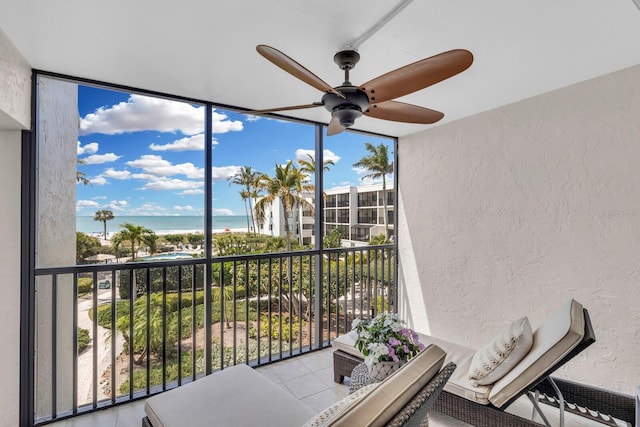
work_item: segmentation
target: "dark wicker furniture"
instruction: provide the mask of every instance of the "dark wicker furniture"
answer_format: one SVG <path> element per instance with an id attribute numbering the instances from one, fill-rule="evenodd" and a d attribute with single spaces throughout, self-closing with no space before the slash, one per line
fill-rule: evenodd
<path id="1" fill-rule="evenodd" d="M 515 396 L 503 406 L 499 408 L 490 404 L 483 405 L 445 391 L 441 393 L 439 399 L 433 404 L 433 409 L 447 415 L 478 427 L 538 427 L 544 425 L 505 412 L 506 408 L 524 394 L 538 390 L 542 393 L 539 398 L 540 402 L 557 406 L 557 396 L 549 381 L 549 377 L 555 382 L 565 400 L 565 411 L 578 414 L 607 424 L 611 416 L 626 422 L 631 426 L 635 426 L 635 403 L 633 397 L 589 386 L 551 377 L 550 375 L 595 341 L 595 335 L 587 309 L 583 309 L 585 321 L 585 328 L 584 337 L 577 347 L 522 392 Z M 350 371 L 362 361 L 362 359 L 337 349 L 334 353 L 334 378 L 336 382 L 341 382 L 345 376 L 350 376 Z"/>
<path id="2" fill-rule="evenodd" d="M 340 350 L 333 351 L 334 377 L 334 381 L 337 383 L 342 383 L 345 377 L 350 377 L 353 370 L 357 365 L 363 362 L 363 359 Z"/>

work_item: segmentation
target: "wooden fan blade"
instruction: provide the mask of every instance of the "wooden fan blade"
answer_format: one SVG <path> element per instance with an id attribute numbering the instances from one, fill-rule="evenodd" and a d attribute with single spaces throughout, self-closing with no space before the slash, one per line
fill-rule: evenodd
<path id="1" fill-rule="evenodd" d="M 275 108 L 260 110 L 255 110 L 246 112 L 245 114 L 261 114 L 277 112 L 281 111 L 285 111 L 303 109 L 313 108 L 325 105 L 320 102 L 314 102 L 316 103 L 309 104 L 292 106 Z"/>
<path id="2" fill-rule="evenodd" d="M 317 89 L 323 92 L 331 92 L 345 99 L 345 95 L 336 90 L 317 76 L 300 64 L 280 51 L 272 47 L 265 45 L 259 45 L 255 48 L 261 55 L 285 71 Z"/>
<path id="3" fill-rule="evenodd" d="M 339 119 L 335 117 L 332 117 L 327 130 L 327 136 L 332 136 L 337 134 L 340 133 L 345 130 L 345 126 L 344 128 L 340 123 Z"/>
<path id="4" fill-rule="evenodd" d="M 456 49 L 427 58 L 392 71 L 367 82 L 358 88 L 366 92 L 370 99 L 371 104 L 383 102 L 406 95 L 434 84 L 451 77 L 467 69 L 473 63 L 473 55 L 468 50 Z"/>
<path id="5" fill-rule="evenodd" d="M 427 124 L 431 124 L 441 120 L 445 115 L 441 112 L 422 107 L 410 104 L 394 101 L 387 101 L 372 105 L 364 114 L 370 117 L 387 120 L 408 123 Z"/>

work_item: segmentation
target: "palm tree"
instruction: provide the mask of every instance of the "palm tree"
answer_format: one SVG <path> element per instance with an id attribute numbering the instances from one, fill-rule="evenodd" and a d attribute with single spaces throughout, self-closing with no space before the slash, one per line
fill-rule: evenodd
<path id="1" fill-rule="evenodd" d="M 91 184 L 89 179 L 86 177 L 86 173 L 82 171 L 78 170 L 76 172 L 76 176 L 77 182 L 79 182 L 86 186 Z M 87 163 L 85 160 L 81 159 L 77 159 L 77 164 L 80 165 L 86 165 Z"/>
<path id="2" fill-rule="evenodd" d="M 104 238 L 106 241 L 107 237 L 107 221 L 114 219 L 114 215 L 112 211 L 110 210 L 100 210 L 95 213 L 93 218 L 95 221 L 99 221 L 103 222 L 104 226 Z"/>
<path id="3" fill-rule="evenodd" d="M 142 226 L 126 223 L 120 225 L 125 229 L 118 232 L 113 236 L 112 241 L 116 248 L 125 242 L 126 242 L 130 245 L 132 257 L 132 261 L 135 261 L 137 249 L 144 243 L 149 243 L 155 234 L 153 231 Z"/>
<path id="4" fill-rule="evenodd" d="M 241 198 L 245 204 L 245 213 L 247 217 L 247 232 L 250 232 L 249 219 L 251 217 L 251 225 L 254 229 L 255 234 L 255 223 L 252 205 L 252 197 L 257 197 L 257 193 L 256 189 L 259 178 L 264 174 L 252 170 L 251 166 L 243 166 L 237 173 L 227 179 L 232 184 L 240 185 L 244 187 L 244 189 L 240 191 Z M 248 200 L 249 209 L 247 209 L 247 202 Z"/>
<path id="5" fill-rule="evenodd" d="M 298 163 L 300 166 L 300 170 L 307 173 L 311 176 L 315 174 L 316 170 L 316 163 L 315 159 L 311 154 L 307 154 L 308 160 L 298 159 Z M 323 163 L 323 171 L 330 171 L 329 165 L 333 166 L 336 163 L 332 160 L 324 160 Z"/>
<path id="6" fill-rule="evenodd" d="M 304 184 L 304 175 L 293 164 L 291 160 L 284 165 L 275 164 L 275 174 L 273 178 L 263 174 L 260 180 L 260 188 L 265 190 L 267 194 L 259 199 L 256 203 L 256 210 L 258 213 L 258 217 L 263 218 L 267 207 L 272 205 L 276 199 L 280 200 L 284 213 L 284 222 L 286 233 L 287 251 L 291 251 L 291 231 L 289 223 L 289 218 L 292 214 L 294 206 L 301 204 L 311 206 L 309 202 L 300 195 L 302 191 L 308 190 L 310 184 Z"/>
<path id="7" fill-rule="evenodd" d="M 382 178 L 382 192 L 384 215 L 384 219 L 385 239 L 388 239 L 387 199 L 386 192 L 386 175 L 394 173 L 394 166 L 393 161 L 389 162 L 388 146 L 382 143 L 376 146 L 370 143 L 365 143 L 365 148 L 371 154 L 363 157 L 360 160 L 353 164 L 354 167 L 360 167 L 364 168 L 370 172 L 362 178 L 370 178 L 374 179 L 378 178 Z"/>

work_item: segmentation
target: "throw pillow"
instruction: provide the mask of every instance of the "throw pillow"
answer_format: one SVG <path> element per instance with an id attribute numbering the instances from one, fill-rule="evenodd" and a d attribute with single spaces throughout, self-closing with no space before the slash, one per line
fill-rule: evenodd
<path id="1" fill-rule="evenodd" d="M 505 375 L 528 353 L 532 346 L 533 342 L 533 333 L 527 316 L 513 322 L 490 343 L 476 351 L 471 362 L 468 373 L 468 377 L 474 386 L 481 385 L 488 385 L 492 384 Z"/>

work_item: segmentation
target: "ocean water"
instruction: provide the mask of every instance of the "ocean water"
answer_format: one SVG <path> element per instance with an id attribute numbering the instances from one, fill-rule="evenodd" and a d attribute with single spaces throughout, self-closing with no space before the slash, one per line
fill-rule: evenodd
<path id="1" fill-rule="evenodd" d="M 107 222 L 107 229 L 108 235 L 121 229 L 120 225 L 126 223 L 143 226 L 159 234 L 198 232 L 203 232 L 204 228 L 204 216 L 118 216 L 116 215 L 114 219 Z M 247 230 L 247 217 L 243 215 L 235 215 L 233 216 L 213 216 L 213 231 L 220 231 L 226 228 Z M 93 220 L 93 216 L 76 216 L 76 231 L 83 232 L 89 234 L 99 234 L 103 233 L 103 222 Z"/>

